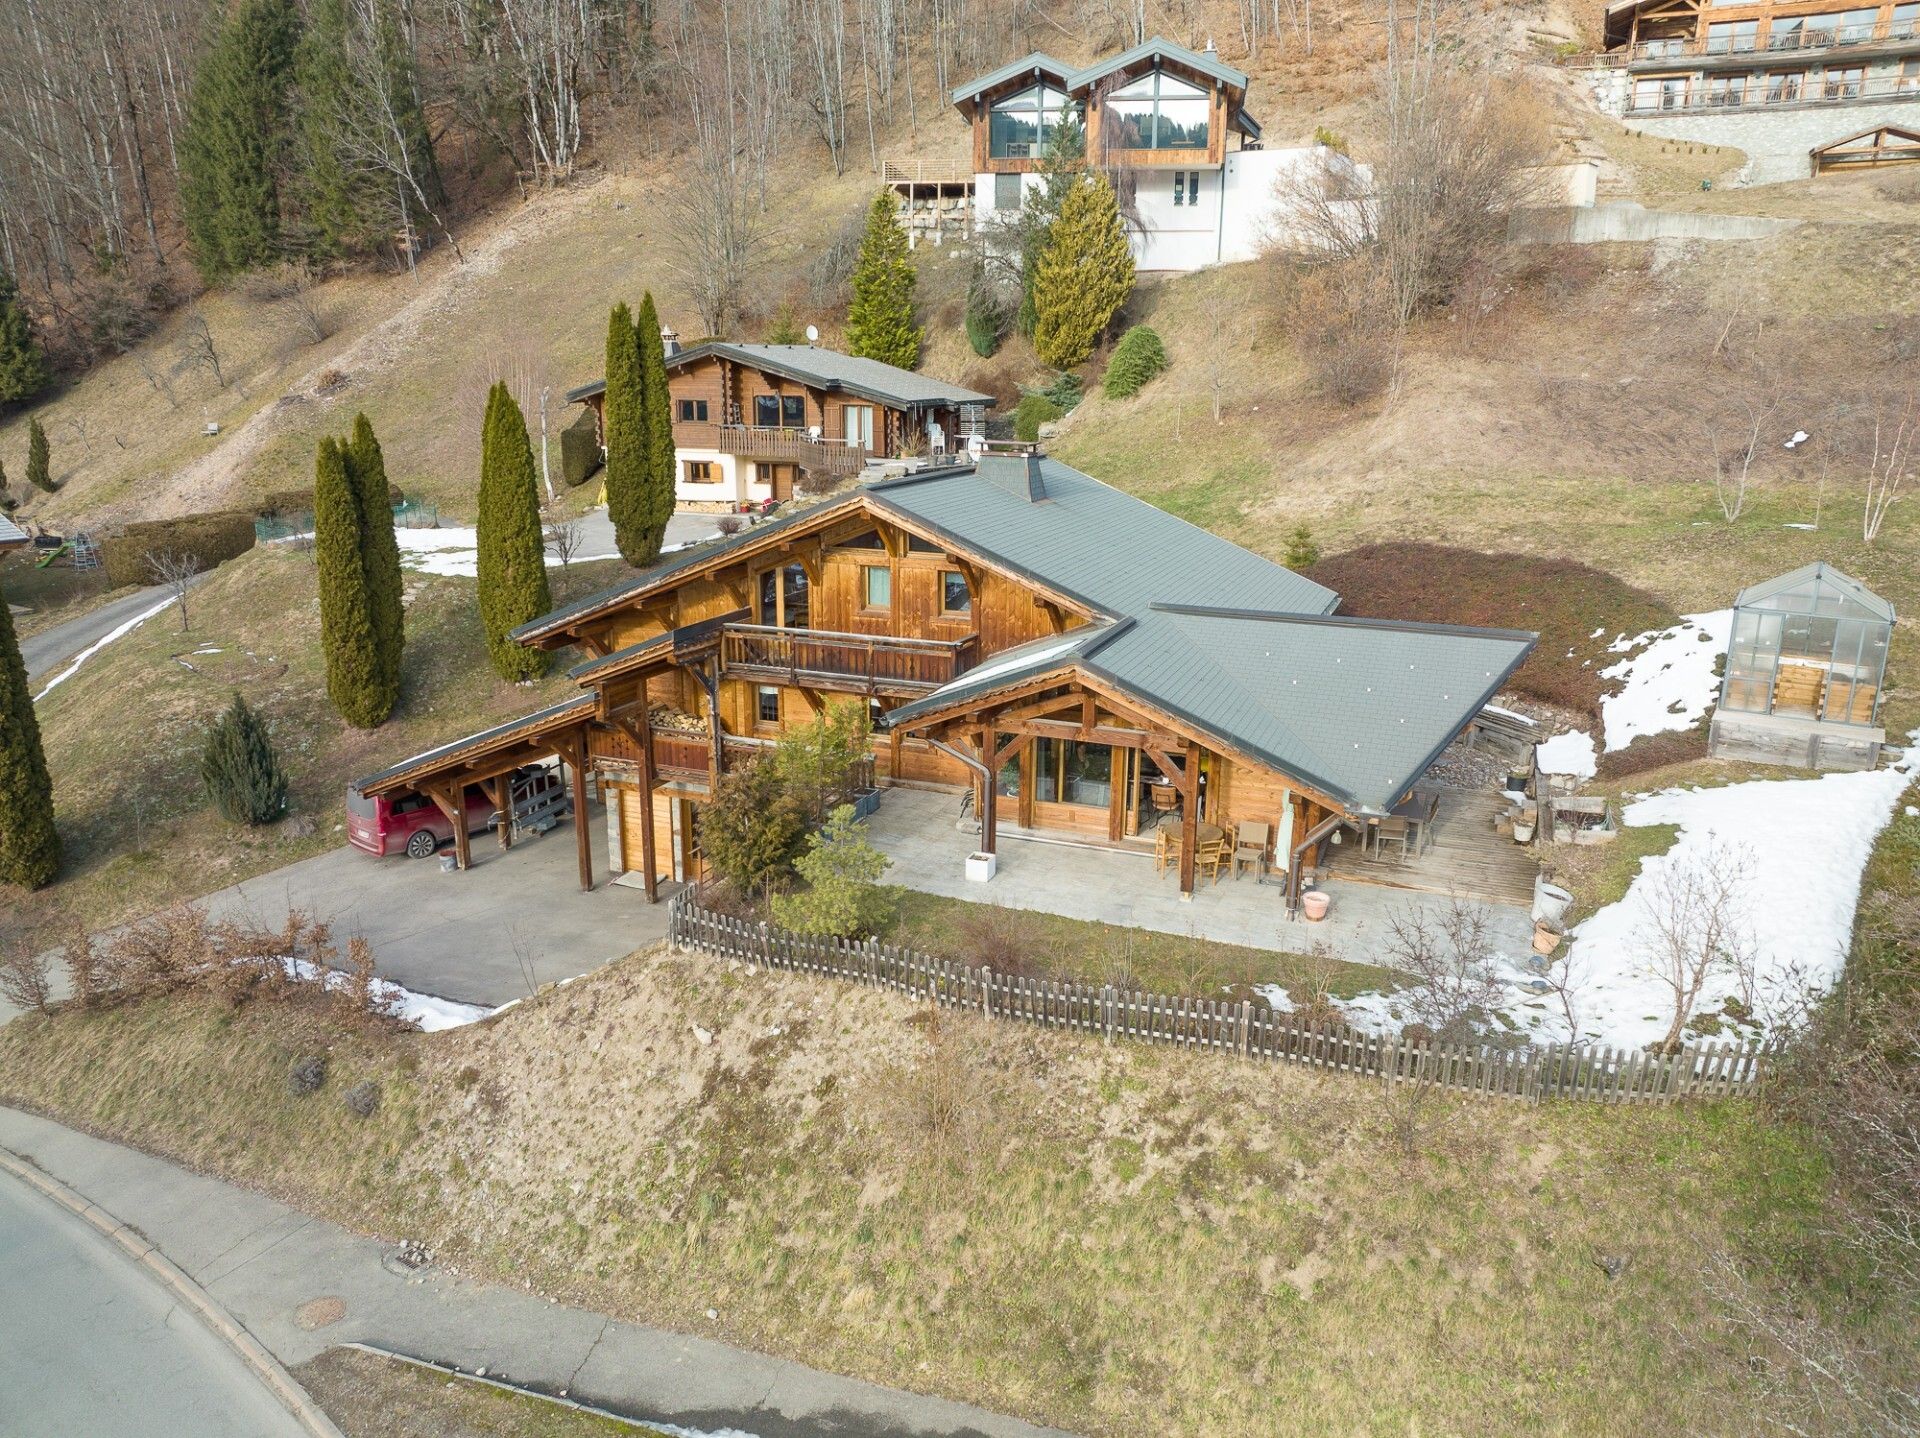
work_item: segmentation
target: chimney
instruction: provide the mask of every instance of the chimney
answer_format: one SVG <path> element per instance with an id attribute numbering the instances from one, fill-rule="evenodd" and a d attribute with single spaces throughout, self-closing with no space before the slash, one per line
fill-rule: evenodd
<path id="1" fill-rule="evenodd" d="M 660 332 L 664 354 L 670 358 L 680 352 L 680 346 L 677 334 L 670 326 L 663 325 Z"/>
<path id="2" fill-rule="evenodd" d="M 1216 55 L 1217 53 L 1213 38 L 1210 34 L 1207 39 L 1203 53 L 1210 56 Z"/>
<path id="3" fill-rule="evenodd" d="M 1041 467 L 1042 455 L 1037 446 L 1028 450 L 1024 458 L 1029 502 L 1040 503 L 1048 498 Z"/>

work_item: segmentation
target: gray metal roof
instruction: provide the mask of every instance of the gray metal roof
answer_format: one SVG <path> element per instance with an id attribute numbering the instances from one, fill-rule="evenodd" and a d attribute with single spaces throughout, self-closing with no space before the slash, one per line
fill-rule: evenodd
<path id="1" fill-rule="evenodd" d="M 32 542 L 29 535 L 4 514 L 0 514 L 0 546 L 26 545 Z"/>
<path id="2" fill-rule="evenodd" d="M 934 405 L 994 404 L 993 396 L 875 360 L 805 344 L 777 345 L 709 341 L 666 358 L 670 372 L 696 359 L 716 355 L 834 393 L 847 393 L 898 408 Z M 566 392 L 567 402 L 574 403 L 605 390 L 604 377 Z"/>
<path id="3" fill-rule="evenodd" d="M 1121 53 L 1075 72 L 1068 79 L 1068 89 L 1077 93 L 1106 76 L 1149 59 L 1170 61 L 1244 92 L 1250 80 L 1246 74 L 1223 63 L 1216 54 L 1196 52 L 1160 37 L 1155 36 Z"/>
<path id="4" fill-rule="evenodd" d="M 1822 609 L 1823 591 L 1839 600 L 1853 603 L 1873 617 L 1892 623 L 1896 616 L 1892 604 L 1856 580 L 1823 561 L 1816 561 L 1773 579 L 1750 586 L 1740 591 L 1735 600 L 1736 607 L 1757 607 L 1812 614 L 1825 613 L 1834 606 L 1830 602 Z"/>
<path id="5" fill-rule="evenodd" d="M 1064 83 L 1073 72 L 1073 66 L 1037 51 L 1003 65 L 981 77 L 955 88 L 951 93 L 951 102 L 956 105 L 1008 82 L 1040 71 Z"/>
<path id="6" fill-rule="evenodd" d="M 1142 615 L 1152 603 L 1218 604 L 1287 612 L 1329 613 L 1339 600 L 1333 591 L 1140 499 L 1045 456 L 987 455 L 970 471 L 930 469 L 872 486 L 868 492 L 884 506 L 970 549 L 977 549 L 1113 617 Z M 1030 458 L 1045 493 L 1039 503 L 1031 498 Z"/>
<path id="7" fill-rule="evenodd" d="M 432 765 L 468 751 L 483 749 L 498 742 L 538 736 L 541 731 L 589 717 L 594 711 L 598 698 L 592 694 L 583 694 L 424 751 L 378 772 L 353 781 L 350 787 L 363 791 L 368 787 Z"/>

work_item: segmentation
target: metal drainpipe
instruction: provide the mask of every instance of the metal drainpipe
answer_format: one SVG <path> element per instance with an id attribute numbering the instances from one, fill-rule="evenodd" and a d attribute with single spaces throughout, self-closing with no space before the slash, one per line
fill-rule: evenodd
<path id="1" fill-rule="evenodd" d="M 1216 225 L 1216 263 L 1222 263 L 1224 254 L 1224 220 L 1226 180 L 1231 161 L 1232 152 L 1224 149 L 1223 138 L 1223 165 L 1220 174 L 1220 192 Z"/>
<path id="2" fill-rule="evenodd" d="M 1330 816 L 1308 831 L 1300 843 L 1292 848 L 1285 897 L 1290 918 L 1298 912 L 1300 901 L 1300 863 L 1302 855 L 1345 821 L 1345 816 L 1336 814 Z"/>
<path id="3" fill-rule="evenodd" d="M 929 738 L 928 742 L 938 750 L 956 759 L 980 776 L 983 786 L 993 782 L 993 777 L 985 763 L 970 756 L 943 741 Z M 976 834 L 984 838 L 984 821 L 981 804 L 975 804 Z"/>

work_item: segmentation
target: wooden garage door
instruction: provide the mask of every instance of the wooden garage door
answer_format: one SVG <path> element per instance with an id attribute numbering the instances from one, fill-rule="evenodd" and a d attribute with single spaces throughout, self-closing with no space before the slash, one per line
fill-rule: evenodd
<path id="1" fill-rule="evenodd" d="M 656 791 L 653 796 L 654 813 L 653 817 L 655 860 L 654 873 L 664 880 L 677 876 L 673 852 L 675 808 L 679 807 L 683 836 L 683 853 L 691 853 L 695 818 L 693 804 L 663 791 Z M 641 843 L 642 834 L 641 791 L 635 787 L 623 787 L 620 792 L 623 865 L 627 870 L 636 872 L 643 869 Z"/>

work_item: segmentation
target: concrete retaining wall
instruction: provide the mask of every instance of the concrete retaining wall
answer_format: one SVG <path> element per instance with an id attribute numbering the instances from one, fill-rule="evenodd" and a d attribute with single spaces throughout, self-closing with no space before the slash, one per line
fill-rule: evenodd
<path id="1" fill-rule="evenodd" d="M 1810 150 L 1881 125 L 1920 126 L 1920 98 L 1800 109 L 1748 110 L 1633 117 L 1624 120 L 1630 128 L 1655 137 L 1725 146 L 1746 152 L 1750 162 L 1740 178 L 1743 184 L 1763 184 L 1805 178 L 1812 174 Z"/>
<path id="2" fill-rule="evenodd" d="M 1627 201 L 1589 207 L 1530 210 L 1515 215 L 1509 226 L 1509 240 L 1515 243 L 1565 243 L 1584 244 L 1672 239 L 1720 241 L 1749 241 L 1769 237 L 1800 224 L 1799 220 L 1667 210 L 1652 210 Z"/>

